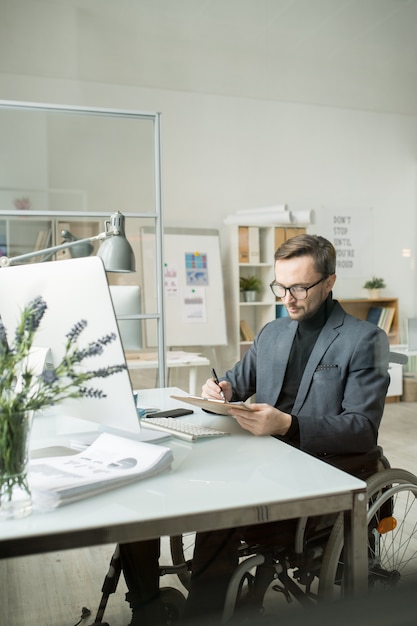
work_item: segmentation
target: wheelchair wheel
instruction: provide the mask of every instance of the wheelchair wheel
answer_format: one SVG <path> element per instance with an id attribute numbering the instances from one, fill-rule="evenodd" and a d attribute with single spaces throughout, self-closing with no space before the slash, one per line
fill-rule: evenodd
<path id="1" fill-rule="evenodd" d="M 368 584 L 370 590 L 387 588 L 405 584 L 409 586 L 417 585 L 417 477 L 408 471 L 399 469 L 386 469 L 372 476 L 367 480 L 369 501 L 367 518 L 368 530 Z M 335 523 L 324 552 L 319 581 L 319 598 L 324 600 L 343 594 L 343 517 L 341 513 Z"/>
<path id="2" fill-rule="evenodd" d="M 184 609 L 186 600 L 182 593 L 177 589 L 170 587 L 162 587 L 160 591 L 160 598 L 164 606 L 166 617 L 166 624 L 169 625 L 174 624 L 178 622 Z"/>
<path id="3" fill-rule="evenodd" d="M 170 548 L 173 565 L 182 565 L 186 563 L 190 565 L 194 549 L 195 533 L 186 533 L 179 536 L 170 537 Z M 191 576 L 190 567 L 178 573 L 178 576 L 181 582 L 188 591 L 189 589 Z"/>

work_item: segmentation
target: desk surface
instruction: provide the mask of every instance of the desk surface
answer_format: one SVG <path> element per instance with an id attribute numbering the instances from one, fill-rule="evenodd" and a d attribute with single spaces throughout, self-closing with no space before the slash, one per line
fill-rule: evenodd
<path id="1" fill-rule="evenodd" d="M 185 367 L 191 367 L 208 366 L 210 363 L 209 359 L 198 354 L 194 353 L 189 353 L 182 351 L 167 351 L 166 356 L 166 363 L 168 368 Z M 147 353 L 127 353 L 127 364 L 130 369 L 134 369 L 155 368 L 158 364 L 157 353 Z"/>
<path id="2" fill-rule="evenodd" d="M 271 437 L 256 437 L 242 430 L 233 418 L 211 415 L 196 409 L 194 414 L 187 417 L 205 425 L 222 428 L 231 432 L 231 436 L 189 443 L 174 439 L 167 440 L 174 451 L 174 462 L 172 470 L 159 475 L 59 509 L 49 513 L 35 513 L 25 519 L 0 522 L 0 556 L 5 557 L 170 535 L 186 532 L 257 523 L 303 515 L 354 509 L 353 498 L 364 499 L 365 483 Z M 86 428 L 86 423 L 79 420 L 64 423 L 48 418 L 37 417 L 34 424 L 32 438 L 32 448 L 65 443 L 76 432 Z M 160 390 L 140 390 L 138 402 L 143 405 L 151 404 L 163 408 L 176 407 L 182 404 L 169 398 L 172 393 L 183 393 L 178 388 Z"/>

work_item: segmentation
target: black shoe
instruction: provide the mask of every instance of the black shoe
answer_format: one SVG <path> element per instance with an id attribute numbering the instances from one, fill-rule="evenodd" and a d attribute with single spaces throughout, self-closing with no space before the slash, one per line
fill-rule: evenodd
<path id="1" fill-rule="evenodd" d="M 143 617 L 139 612 L 139 610 L 132 610 L 132 619 L 128 626 L 143 626 L 144 622 L 143 621 Z"/>
<path id="2" fill-rule="evenodd" d="M 129 626 L 166 626 L 168 622 L 163 603 L 158 600 L 157 602 L 152 602 L 151 604 L 132 609 L 132 619 Z"/>

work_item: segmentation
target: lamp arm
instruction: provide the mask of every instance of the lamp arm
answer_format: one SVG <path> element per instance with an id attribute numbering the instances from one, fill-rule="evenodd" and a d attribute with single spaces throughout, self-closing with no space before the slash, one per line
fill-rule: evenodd
<path id="1" fill-rule="evenodd" d="M 107 231 L 97 235 L 82 239 L 78 239 L 75 241 L 68 242 L 41 250 L 37 250 L 10 258 L 6 256 L 0 257 L 0 268 L 9 266 L 32 258 L 37 256 L 41 256 L 45 254 L 53 254 L 62 250 L 71 248 L 80 244 L 81 243 L 87 243 L 105 239 L 110 236 L 117 234 L 119 232 Z"/>

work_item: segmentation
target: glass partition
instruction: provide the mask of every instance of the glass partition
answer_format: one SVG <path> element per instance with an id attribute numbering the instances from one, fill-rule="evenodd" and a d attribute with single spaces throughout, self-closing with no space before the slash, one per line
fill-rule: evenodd
<path id="1" fill-rule="evenodd" d="M 145 345 L 146 332 L 141 332 L 140 344 L 144 352 L 151 351 L 156 354 L 158 375 L 151 385 L 166 386 L 166 363 L 164 322 L 162 242 L 163 226 L 162 220 L 160 166 L 160 121 L 158 113 L 105 109 L 100 109 L 0 101 L 0 256 L 12 257 L 60 244 L 69 237 L 84 238 L 99 234 L 105 230 L 105 221 L 118 210 L 125 216 L 126 235 L 134 250 L 137 270 L 131 274 L 108 273 L 109 284 L 113 286 L 137 286 L 143 293 L 144 273 L 151 275 L 157 290 L 157 296 L 151 305 L 153 310 L 145 310 L 145 299 L 141 298 L 140 313 L 135 313 L 143 325 L 156 323 L 157 347 Z M 142 247 L 144 232 L 153 231 L 156 243 L 155 256 L 145 269 L 142 264 Z M 61 250 L 53 255 L 43 254 L 30 262 L 43 262 L 68 258 L 76 252 Z M 86 253 L 93 254 L 98 250 L 99 243 L 95 243 Z"/>

